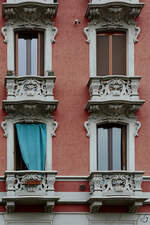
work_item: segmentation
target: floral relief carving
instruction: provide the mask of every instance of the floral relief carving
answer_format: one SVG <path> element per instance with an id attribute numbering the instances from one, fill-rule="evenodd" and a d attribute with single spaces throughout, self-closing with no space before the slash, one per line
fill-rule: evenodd
<path id="1" fill-rule="evenodd" d="M 33 24 L 39 25 L 43 24 L 46 25 L 51 24 L 51 19 L 55 17 L 57 12 L 57 4 L 51 3 L 53 4 L 45 4 L 33 2 L 25 2 L 23 3 L 10 5 L 8 4 L 3 4 L 3 15 L 7 20 L 7 24 L 17 24 L 15 23 L 26 25 L 35 25 Z"/>
<path id="2" fill-rule="evenodd" d="M 7 186 L 7 191 L 12 191 L 12 190 L 17 193 L 22 195 L 23 194 L 26 192 L 32 192 L 36 194 L 39 192 L 39 195 L 42 191 L 43 195 L 46 195 L 46 192 L 49 191 L 54 191 L 55 175 L 56 174 L 44 173 L 46 172 L 42 173 L 41 170 L 38 174 L 38 172 L 33 173 L 33 172 L 22 173 L 24 174 L 18 172 L 18 173 L 7 174 L 6 180 Z"/>
<path id="3" fill-rule="evenodd" d="M 144 174 L 142 173 L 137 174 L 139 173 L 120 172 L 112 173 L 114 172 L 108 173 L 110 172 L 100 172 L 97 174 L 93 174 L 90 179 L 90 190 L 91 194 L 98 191 L 109 195 L 110 192 L 115 194 L 116 195 L 120 192 L 124 193 L 128 193 L 136 191 L 141 191 L 142 175 Z"/>
<path id="4" fill-rule="evenodd" d="M 4 132 L 4 137 L 8 137 L 7 124 L 7 122 L 6 121 L 2 121 L 1 124 L 1 126 Z"/>
<path id="5" fill-rule="evenodd" d="M 8 41 L 7 27 L 3 26 L 5 27 L 2 27 L 1 31 L 4 38 L 4 43 L 7 43 Z"/>

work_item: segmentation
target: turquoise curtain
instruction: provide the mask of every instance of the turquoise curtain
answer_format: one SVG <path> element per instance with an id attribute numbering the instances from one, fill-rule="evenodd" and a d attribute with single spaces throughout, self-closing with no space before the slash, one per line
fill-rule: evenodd
<path id="1" fill-rule="evenodd" d="M 16 126 L 17 134 L 19 145 L 21 151 L 22 157 L 26 165 L 29 170 L 43 170 L 45 169 L 46 149 L 47 137 L 46 124 L 21 124 L 17 123 Z"/>

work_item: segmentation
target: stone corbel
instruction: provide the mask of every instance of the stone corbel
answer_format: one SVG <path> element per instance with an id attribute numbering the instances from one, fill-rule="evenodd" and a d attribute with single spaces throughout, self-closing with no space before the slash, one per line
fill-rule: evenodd
<path id="1" fill-rule="evenodd" d="M 4 137 L 8 137 L 7 124 L 7 122 L 6 121 L 2 121 L 1 124 L 1 126 L 4 132 Z"/>
<path id="2" fill-rule="evenodd" d="M 5 26 L 3 27 L 2 27 L 1 31 L 4 38 L 4 43 L 6 43 L 7 45 L 8 39 L 7 27 Z"/>
<path id="3" fill-rule="evenodd" d="M 90 206 L 90 212 L 93 213 L 99 213 L 100 209 L 101 205 L 102 207 L 102 202 L 100 201 L 94 201 Z"/>

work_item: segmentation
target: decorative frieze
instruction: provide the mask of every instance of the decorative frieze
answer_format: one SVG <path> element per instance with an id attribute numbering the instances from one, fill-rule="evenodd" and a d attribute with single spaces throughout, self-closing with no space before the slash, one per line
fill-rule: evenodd
<path id="1" fill-rule="evenodd" d="M 141 3 L 130 2 L 130 3 L 126 1 L 104 1 L 92 0 L 88 5 L 88 6 L 85 17 L 86 16 L 90 21 L 93 20 L 94 20 L 96 24 L 96 21 L 100 21 L 103 22 L 104 26 L 118 26 L 116 27 L 122 26 L 123 23 L 130 24 L 134 24 L 135 22 L 135 18 L 139 16 L 140 13 L 143 6 L 143 4 Z"/>
<path id="2" fill-rule="evenodd" d="M 16 202 L 21 204 L 25 202 L 30 205 L 31 203 L 31 196 L 33 199 L 33 201 L 36 200 L 36 204 L 40 204 L 37 202 L 45 202 L 46 206 L 49 205 L 54 206 L 55 201 L 57 201 L 59 197 L 56 197 L 54 193 L 54 189 L 55 177 L 57 173 L 56 171 L 14 171 L 8 172 L 8 170 L 5 174 L 6 178 L 7 193 L 7 197 L 4 197 L 3 200 L 6 204 L 8 211 L 10 211 L 9 202 L 13 203 L 14 206 Z"/>
<path id="3" fill-rule="evenodd" d="M 135 172 L 121 171 L 99 171 L 95 172 L 92 172 L 89 178 L 90 189 L 90 193 L 89 202 L 91 206 L 91 211 L 94 212 L 100 209 L 100 206 L 105 205 L 120 205 L 124 204 L 129 206 L 129 207 L 130 212 L 132 207 L 132 213 L 135 208 L 136 208 L 140 206 L 146 199 L 146 197 L 142 192 L 141 186 L 142 182 L 142 177 L 144 173 L 145 172 L 139 171 Z"/>
<path id="4" fill-rule="evenodd" d="M 55 80 L 55 76 L 47 76 L 43 77 L 35 76 L 26 76 L 22 77 L 10 76 L 6 76 L 5 81 L 6 88 L 7 92 L 7 100 L 3 100 L 3 107 L 7 113 L 13 115 L 13 116 L 18 115 L 21 113 L 21 115 L 29 115 L 31 112 L 31 115 L 42 115 L 53 112 L 56 108 L 58 103 L 58 101 L 54 100 L 53 91 Z"/>
<path id="5" fill-rule="evenodd" d="M 3 3 L 2 8 L 3 12 L 3 16 L 6 20 L 7 18 L 7 23 L 13 25 L 13 24 L 32 25 L 39 25 L 43 24 L 44 25 L 51 24 L 51 19 L 55 17 L 57 13 L 58 4 L 53 2 L 49 3 L 45 3 L 37 1 L 38 2 L 28 1 L 19 1 L 21 2 L 11 3 Z"/>
<path id="6" fill-rule="evenodd" d="M 108 115 L 114 114 L 116 116 L 120 116 L 118 115 L 124 114 L 129 117 L 134 115 L 132 114 L 137 111 L 144 102 L 145 101 L 139 100 L 138 88 L 141 77 L 131 77 L 116 75 L 112 75 L 114 76 L 99 76 L 90 78 L 88 84 L 90 95 L 90 100 L 88 103 L 86 109 L 87 107 L 88 112 L 92 113 L 96 113 L 100 112 L 105 114 Z"/>

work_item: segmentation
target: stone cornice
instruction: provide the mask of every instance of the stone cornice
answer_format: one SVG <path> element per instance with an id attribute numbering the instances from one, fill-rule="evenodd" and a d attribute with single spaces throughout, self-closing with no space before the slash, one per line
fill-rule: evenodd
<path id="1" fill-rule="evenodd" d="M 88 6 L 85 17 L 89 19 L 89 21 L 93 21 L 94 20 L 95 22 L 99 21 L 103 22 L 106 26 L 109 25 L 116 25 L 121 26 L 122 23 L 133 24 L 136 17 L 138 17 L 144 5 L 143 3 L 135 4 L 128 3 L 116 1 L 116 2 L 101 4 L 95 4 L 89 3 Z"/>
<path id="2" fill-rule="evenodd" d="M 7 21 L 7 23 L 14 24 L 32 25 L 36 24 L 36 25 L 40 24 L 39 25 L 43 24 L 46 25 L 51 23 L 51 19 L 52 19 L 56 16 L 58 7 L 58 3 L 47 4 L 43 3 L 35 2 L 26 2 L 22 3 L 14 4 L 3 3 L 2 8 L 3 16 Z"/>

